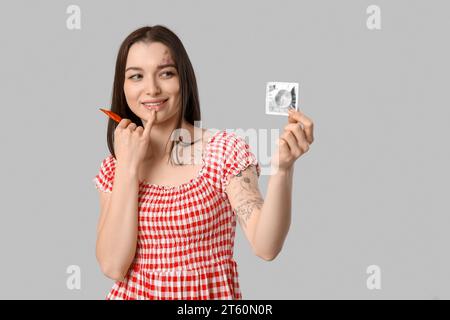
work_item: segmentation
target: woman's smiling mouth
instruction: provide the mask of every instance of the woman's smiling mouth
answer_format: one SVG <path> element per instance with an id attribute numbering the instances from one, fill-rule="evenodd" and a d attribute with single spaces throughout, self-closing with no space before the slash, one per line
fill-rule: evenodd
<path id="1" fill-rule="evenodd" d="M 142 104 L 145 108 L 150 109 L 157 109 L 157 110 L 167 105 L 168 98 L 164 100 L 150 100 L 142 102 Z"/>

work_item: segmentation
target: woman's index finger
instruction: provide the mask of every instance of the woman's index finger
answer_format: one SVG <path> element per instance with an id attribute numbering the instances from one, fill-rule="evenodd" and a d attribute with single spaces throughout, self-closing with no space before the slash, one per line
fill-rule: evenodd
<path id="1" fill-rule="evenodd" d="M 146 123 L 143 135 L 147 137 L 149 137 L 151 129 L 155 120 L 156 120 L 156 110 L 152 109 L 154 110 L 151 110 L 151 114 L 149 118 Z"/>

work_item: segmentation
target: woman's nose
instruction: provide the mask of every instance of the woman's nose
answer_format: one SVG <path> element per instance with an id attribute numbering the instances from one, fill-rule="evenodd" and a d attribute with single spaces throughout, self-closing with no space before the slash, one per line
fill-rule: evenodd
<path id="1" fill-rule="evenodd" d="M 160 88 L 157 82 L 153 80 L 149 80 L 146 87 L 147 92 L 146 93 L 152 96 L 155 96 L 160 93 Z"/>

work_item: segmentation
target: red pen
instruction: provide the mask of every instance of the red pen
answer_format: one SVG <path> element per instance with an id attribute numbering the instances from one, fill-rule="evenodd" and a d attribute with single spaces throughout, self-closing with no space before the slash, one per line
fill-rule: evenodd
<path id="1" fill-rule="evenodd" d="M 119 115 L 109 110 L 104 109 L 100 108 L 98 109 L 101 110 L 103 112 L 112 119 L 118 123 L 120 123 L 120 122 L 122 119 Z"/>

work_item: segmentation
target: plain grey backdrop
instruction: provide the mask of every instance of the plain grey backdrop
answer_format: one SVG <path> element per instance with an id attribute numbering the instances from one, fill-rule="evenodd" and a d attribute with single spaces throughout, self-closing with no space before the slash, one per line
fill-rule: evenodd
<path id="1" fill-rule="evenodd" d="M 309 152 L 296 161 L 294 175 L 292 224 L 282 252 L 273 262 L 266 262 L 253 255 L 238 224 L 235 251 L 243 299 L 450 299 L 449 170 L 450 157 L 449 144 L 449 55 L 450 5 L 448 1 L 379 0 L 261 1 L 12 1 L 1 2 L 0 18 L 1 64 L 1 208 L 0 229 L 1 271 L 0 299 L 104 299 L 114 283 L 101 273 L 95 257 L 96 226 L 99 214 L 99 196 L 91 180 L 98 172 L 101 160 L 109 154 L 106 143 L 106 118 L 97 108 L 109 106 L 113 80 L 115 59 L 120 44 L 129 33 L 144 25 L 164 24 L 179 36 L 189 55 L 197 76 L 204 127 L 221 129 L 284 128 L 287 117 L 265 115 L 265 83 L 269 81 L 299 82 L 299 106 L 315 123 L 315 140 Z M 369 30 L 366 25 L 368 5 L 378 5 L 381 10 L 381 30 Z M 81 10 L 81 30 L 69 30 L 66 25 L 69 5 L 78 5 Z M 69 290 L 66 284 L 69 265 L 78 265 L 81 271 L 81 290 Z M 378 265 L 381 271 L 381 290 L 369 290 L 366 285 L 369 265 Z M 264 196 L 269 176 L 261 176 L 261 190 Z"/>

